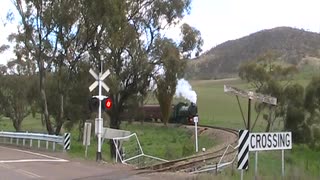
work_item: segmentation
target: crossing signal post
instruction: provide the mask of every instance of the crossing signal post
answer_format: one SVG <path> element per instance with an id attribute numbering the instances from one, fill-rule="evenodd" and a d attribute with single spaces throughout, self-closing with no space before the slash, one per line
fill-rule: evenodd
<path id="1" fill-rule="evenodd" d="M 98 113 L 98 126 L 97 130 L 98 130 L 97 134 L 98 140 L 98 145 L 97 149 L 96 158 L 97 161 L 101 161 L 102 160 L 101 149 L 102 130 L 103 122 L 101 117 L 102 103 L 104 102 L 102 102 L 106 96 L 103 96 L 102 93 L 102 88 L 103 88 L 107 91 L 105 92 L 109 92 L 109 88 L 103 81 L 110 73 L 110 71 L 108 69 L 106 72 L 102 73 L 102 69 L 99 74 L 97 74 L 91 69 L 90 68 L 89 72 L 95 79 L 96 81 L 88 87 L 91 93 L 96 87 L 98 87 L 99 93 L 99 95 L 95 97 L 98 98 L 99 102 Z M 94 101 L 93 98 L 92 101 Z"/>

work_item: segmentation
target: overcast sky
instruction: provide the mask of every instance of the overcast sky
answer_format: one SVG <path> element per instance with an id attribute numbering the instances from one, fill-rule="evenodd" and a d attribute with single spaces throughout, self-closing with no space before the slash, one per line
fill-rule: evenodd
<path id="1" fill-rule="evenodd" d="M 204 40 L 203 50 L 205 51 L 219 44 L 229 40 L 237 39 L 250 34 L 264 29 L 268 29 L 280 26 L 288 26 L 320 33 L 320 0 L 193 0 L 192 7 L 190 15 L 186 16 L 182 22 L 185 22 L 199 29 Z M 4 44 L 9 33 L 16 30 L 15 25 L 3 25 L 6 17 L 6 10 L 12 9 L 11 0 L 1 0 L 2 11 L 0 11 L 1 24 L 0 27 L 0 44 Z M 168 36 L 175 39 L 180 35 L 179 28 L 172 28 L 164 33 Z M 5 54 L 0 55 L 0 63 L 3 64 L 10 58 L 10 52 L 6 52 Z"/>

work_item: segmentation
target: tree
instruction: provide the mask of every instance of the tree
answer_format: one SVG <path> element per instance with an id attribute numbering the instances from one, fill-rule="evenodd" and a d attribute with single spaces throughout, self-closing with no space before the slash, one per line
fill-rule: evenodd
<path id="1" fill-rule="evenodd" d="M 182 40 L 178 47 L 171 39 L 163 38 L 157 38 L 155 42 L 155 47 L 152 53 L 152 57 L 154 61 L 164 72 L 156 74 L 154 78 L 157 85 L 157 90 L 156 88 L 155 94 L 160 105 L 162 115 L 165 126 L 169 119 L 172 107 L 171 106 L 172 100 L 175 93 L 178 79 L 179 78 L 183 77 L 185 70 L 186 65 L 186 61 L 193 56 L 192 54 L 194 51 L 197 57 L 201 51 L 201 47 L 203 43 L 200 32 L 196 28 L 191 27 L 187 24 L 183 24 L 181 27 Z"/>
<path id="2" fill-rule="evenodd" d="M 33 77 L 24 75 L 18 75 L 14 74 L 12 75 L 0 76 L 0 113 L 10 118 L 14 127 L 16 131 L 21 131 L 21 124 L 24 119 L 31 113 L 31 108 L 32 101 L 31 97 L 33 96 L 30 92 L 30 83 Z"/>
<path id="3" fill-rule="evenodd" d="M 19 1 L 17 0 L 13 2 L 21 18 L 21 24 L 18 30 L 18 34 L 11 35 L 16 42 L 17 46 L 24 48 L 28 51 L 27 54 L 30 54 L 31 58 L 36 62 L 39 70 L 39 74 L 40 90 L 42 102 L 42 107 L 44 115 L 48 133 L 53 134 L 53 129 L 49 117 L 47 97 L 45 88 L 46 82 L 46 73 L 57 51 L 57 46 L 56 39 L 50 36 L 54 32 L 54 28 L 50 22 L 52 13 L 52 6 L 51 8 L 52 3 L 41 1 Z"/>
<path id="4" fill-rule="evenodd" d="M 275 120 L 279 117 L 283 117 L 285 112 L 284 106 L 286 99 L 284 96 L 284 89 L 290 84 L 293 74 L 297 72 L 296 66 L 283 66 L 276 62 L 280 60 L 278 60 L 278 55 L 272 52 L 268 52 L 260 56 L 254 61 L 250 61 L 241 65 L 239 69 L 239 74 L 240 78 L 250 82 L 257 92 L 275 97 L 277 98 L 277 106 L 273 107 L 266 104 L 262 104 L 255 110 L 259 111 L 268 110 L 266 114 L 262 115 L 267 122 L 266 132 L 272 130 Z"/>
<path id="5" fill-rule="evenodd" d="M 287 86 L 284 91 L 284 95 L 286 99 L 285 105 L 284 105 L 286 110 L 284 118 L 284 129 L 292 132 L 292 134 L 294 142 L 301 142 L 305 141 L 303 140 L 305 135 L 302 130 L 305 118 L 305 110 L 303 106 L 304 102 L 304 87 L 299 84 L 293 84 Z"/>
<path id="6" fill-rule="evenodd" d="M 65 115 L 64 115 L 66 119 L 65 128 L 70 130 L 74 125 L 78 124 L 79 134 L 79 138 L 77 139 L 82 139 L 83 128 L 86 120 L 91 119 L 91 118 L 88 106 L 89 105 L 88 101 L 91 96 L 90 95 L 88 87 L 89 87 L 92 82 L 91 79 L 90 75 L 88 72 L 90 68 L 90 64 L 86 61 L 82 61 L 76 65 L 72 74 L 74 77 L 70 83 L 69 81 L 68 99 L 66 100 L 65 107 Z"/>
<path id="7" fill-rule="evenodd" d="M 18 34 L 14 34 L 10 35 L 10 39 L 16 43 L 16 49 L 20 49 L 20 53 L 17 59 L 21 58 L 36 62 L 36 66 L 38 70 L 41 99 L 41 106 L 46 124 L 46 127 L 49 134 L 59 134 L 63 122 L 64 106 L 64 101 L 66 98 L 64 93 L 67 87 L 68 78 L 64 79 L 61 74 L 66 73 L 68 74 L 68 70 L 72 69 L 75 63 L 81 58 L 83 53 L 87 50 L 88 37 L 88 33 L 81 28 L 84 21 L 80 15 L 81 7 L 81 1 L 70 1 L 72 0 L 61 1 L 47 0 L 49 1 L 37 0 L 24 1 L 16 0 L 13 2 L 21 19 Z M 49 71 L 57 73 L 57 88 L 60 105 L 58 113 L 60 115 L 55 115 L 56 125 L 56 129 L 53 128 L 50 118 L 50 111 L 48 108 L 48 101 L 46 83 L 46 78 Z"/>
<path id="8" fill-rule="evenodd" d="M 91 39 L 91 44 L 89 50 L 91 62 L 100 70 L 100 65 L 103 61 L 103 69 L 109 69 L 111 73 L 110 77 L 106 80 L 111 89 L 108 95 L 112 96 L 114 102 L 112 110 L 110 113 L 111 117 L 111 122 L 110 127 L 118 129 L 120 125 L 119 114 L 123 110 L 123 106 L 130 97 L 138 94 L 145 95 L 148 87 L 152 72 L 156 63 L 150 57 L 152 50 L 156 48 L 155 41 L 160 34 L 161 30 L 166 28 L 170 25 L 175 23 L 183 17 L 185 11 L 188 11 L 190 7 L 190 0 L 166 1 L 155 0 L 127 1 L 93 0 L 95 1 L 85 1 L 86 10 L 83 15 L 86 21 L 86 28 L 95 32 L 96 36 Z"/>
<path id="9" fill-rule="evenodd" d="M 113 104 L 112 109 L 109 113 L 111 119 L 109 127 L 119 129 L 121 121 L 119 116 L 125 105 L 133 96 L 145 96 L 147 91 L 153 70 L 156 63 L 150 57 L 152 51 L 155 47 L 155 41 L 160 35 L 162 30 L 179 21 L 190 8 L 190 0 L 165 1 L 161 0 L 140 0 L 142 1 L 130 0 L 126 1 L 122 0 L 117 1 L 107 0 L 94 0 L 90 1 L 83 1 L 85 8 L 83 15 L 85 20 L 86 30 L 94 32 L 95 36 L 91 39 L 91 43 L 89 48 L 90 60 L 99 71 L 102 63 L 103 69 L 109 69 L 111 74 L 106 81 L 110 89 L 109 95 L 113 100 Z M 114 154 L 114 148 L 111 147 L 112 154 Z"/>
<path id="10" fill-rule="evenodd" d="M 194 57 L 192 56 L 198 57 L 199 55 L 202 51 L 203 41 L 200 31 L 195 28 L 196 27 L 191 27 L 191 26 L 185 23 L 181 26 L 181 28 L 182 40 L 179 45 L 180 50 L 183 55 L 184 58 L 187 59 Z"/>
<path id="11" fill-rule="evenodd" d="M 157 48 L 154 49 L 154 58 L 156 58 L 163 69 L 164 73 L 155 76 L 155 81 L 157 85 L 157 89 L 155 90 L 155 94 L 160 106 L 161 111 L 164 124 L 166 125 L 169 119 L 171 111 L 171 105 L 173 96 L 176 91 L 177 82 L 177 78 L 182 75 L 186 62 L 180 59 L 180 55 L 177 47 L 173 41 L 169 39 L 163 38 L 165 39 L 157 39 L 156 44 Z"/>
<path id="12" fill-rule="evenodd" d="M 319 142 L 320 132 L 320 76 L 314 76 L 306 88 L 306 93 L 305 97 L 304 106 L 307 112 L 306 114 L 305 131 L 310 133 L 307 134 L 311 143 L 312 146 L 316 146 L 317 142 L 320 147 L 320 140 Z"/>
<path id="13" fill-rule="evenodd" d="M 4 75 L 7 74 L 7 67 L 4 65 L 0 65 L 0 75 Z"/>

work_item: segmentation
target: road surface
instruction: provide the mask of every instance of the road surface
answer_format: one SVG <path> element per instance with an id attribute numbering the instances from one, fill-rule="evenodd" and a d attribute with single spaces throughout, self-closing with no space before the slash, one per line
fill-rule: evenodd
<path id="1" fill-rule="evenodd" d="M 73 160 L 66 158 L 61 158 L 61 155 L 55 153 L 37 152 L 32 152 L 29 150 L 16 149 L 15 147 L 10 147 L 0 146 L 0 179 L 11 180 L 24 180 L 35 179 L 58 180 L 85 180 L 89 179 L 96 180 L 109 180 L 114 179 L 131 180 L 176 179 L 189 179 L 187 175 L 167 174 L 149 174 L 138 175 L 135 170 L 127 166 L 120 164 L 111 164 L 99 163 L 81 160 Z"/>

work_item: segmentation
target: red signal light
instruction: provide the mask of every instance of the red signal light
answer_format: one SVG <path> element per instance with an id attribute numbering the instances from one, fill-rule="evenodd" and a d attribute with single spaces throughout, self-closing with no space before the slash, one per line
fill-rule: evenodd
<path id="1" fill-rule="evenodd" d="M 112 106 L 112 102 L 110 98 L 107 98 L 105 102 L 105 105 L 106 109 L 110 109 Z"/>

